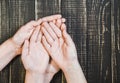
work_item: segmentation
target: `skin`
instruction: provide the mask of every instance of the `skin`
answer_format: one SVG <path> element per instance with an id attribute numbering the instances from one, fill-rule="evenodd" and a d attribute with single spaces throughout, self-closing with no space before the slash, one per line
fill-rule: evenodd
<path id="1" fill-rule="evenodd" d="M 40 27 L 38 26 L 35 30 L 33 34 L 30 39 L 30 43 L 28 40 L 25 41 L 22 52 L 22 61 L 24 66 L 26 70 L 26 76 L 25 83 L 44 83 L 45 73 L 46 72 L 49 61 L 49 56 L 47 52 L 44 48 L 42 44 L 41 43 L 41 38 L 42 34 L 40 32 Z"/>
<path id="2" fill-rule="evenodd" d="M 53 60 L 51 60 L 49 64 L 47 64 L 48 65 L 45 73 L 42 75 L 45 76 L 45 80 L 44 81 L 45 83 L 49 83 L 52 80 L 53 76 L 60 70 L 59 68 Z M 31 80 L 30 79 L 32 79 L 33 77 L 31 77 L 31 74 L 29 74 L 30 72 L 26 74 L 26 82 L 31 82 Z M 57 20 L 59 20 L 60 21 L 60 23 L 62 23 L 65 22 L 65 19 L 57 19 L 56 21 L 54 21 L 56 24 L 58 24 L 59 27 L 61 26 L 58 24 L 59 22 L 57 22 Z M 45 59 L 44 60 L 43 59 L 41 60 L 41 64 Z M 34 37 L 34 34 L 32 35 L 33 38 L 36 38 L 36 37 Z M 37 78 L 37 76 L 35 76 L 36 74 L 33 75 L 36 78 Z M 35 50 L 30 50 L 33 51 L 34 54 Z M 41 50 L 44 49 L 42 46 Z M 39 49 L 37 48 L 36 53 Z M 24 61 L 26 61 L 26 60 L 23 60 L 23 63 L 24 63 Z M 37 39 L 41 39 L 41 37 Z M 39 30 L 36 30 L 36 31 L 39 31 Z M 29 80 L 29 77 L 31 77 Z M 31 49 L 33 49 L 33 47 Z M 24 52 L 25 54 L 26 52 Z M 32 64 L 31 62 L 30 64 Z M 36 62 L 39 63 L 39 62 Z M 27 65 L 28 63 L 26 64 Z M 39 75 L 38 76 L 39 77 Z M 41 40 L 40 40 L 41 41 Z M 40 43 L 40 42 L 39 42 Z M 42 45 L 42 44 L 41 45 Z M 39 45 L 38 45 L 39 46 Z M 36 46 L 35 46 L 36 47 Z M 41 51 L 40 51 L 41 52 Z M 42 60 L 43 60 L 43 61 Z M 33 65 L 34 66 L 34 65 Z M 42 67 L 43 68 L 43 67 Z M 31 68 L 32 69 L 32 68 Z M 45 70 L 45 69 L 44 69 Z M 26 71 L 27 72 L 27 71 Z"/>
<path id="3" fill-rule="evenodd" d="M 70 36 L 66 31 L 66 27 L 64 23 L 63 25 L 62 23 L 61 28 L 57 27 L 53 22 L 48 22 L 50 23 L 44 23 L 44 27 L 42 27 L 42 31 L 44 35 L 42 38 L 42 42 L 44 46 L 54 61 L 60 68 L 64 73 L 68 83 L 87 83 L 83 73 L 81 67 L 78 62 L 76 49 L 74 44 Z M 53 31 L 48 30 L 48 28 L 45 28 L 49 25 Z M 61 32 L 62 36 L 59 35 L 59 32 Z M 51 35 L 50 33 L 54 33 L 53 32 L 55 33 Z M 53 35 L 56 34 L 56 36 Z"/>
<path id="4" fill-rule="evenodd" d="M 45 83 L 50 83 L 50 82 L 55 74 L 60 70 L 59 66 L 57 65 L 53 59 L 51 59 L 51 61 L 48 66 L 46 74 Z M 55 24 L 56 24 L 56 26 L 60 28 L 62 23 L 66 22 L 65 21 L 65 19 L 59 19 L 51 21 Z M 56 33 L 57 33 L 57 32 L 56 31 Z"/>
<path id="5" fill-rule="evenodd" d="M 60 69 L 52 59 L 51 61 L 48 65 L 47 72 L 46 70 L 45 77 L 45 83 L 50 83 L 50 82 L 55 74 L 60 70 Z"/>
<path id="6" fill-rule="evenodd" d="M 52 21 L 56 19 L 60 19 L 61 17 L 61 15 L 51 15 L 53 16 L 49 16 L 36 20 L 38 21 L 31 21 L 26 24 L 19 29 L 15 34 L 15 35 L 6 41 L 2 44 L 0 46 L 0 53 L 1 51 L 0 60 L 0 71 L 15 57 L 20 54 L 21 54 L 21 50 L 22 44 L 23 44 L 25 40 L 29 39 L 32 34 L 33 30 L 34 32 L 35 27 L 36 27 L 46 21 Z"/>
<path id="7" fill-rule="evenodd" d="M 1 70 L 15 57 L 19 54 L 21 53 L 21 48 L 23 43 L 24 43 L 24 47 L 23 45 L 24 50 L 22 52 L 22 60 L 24 64 L 26 71 L 26 78 L 25 82 L 33 83 L 34 82 L 38 83 L 39 82 L 43 82 L 47 83 L 50 82 L 55 73 L 57 73 L 59 70 L 60 67 L 62 69 L 64 73 L 68 83 L 72 83 L 81 82 L 86 83 L 81 67 L 80 67 L 76 56 L 77 56 L 76 50 L 73 42 L 69 35 L 68 35 L 66 31 L 66 27 L 63 23 L 61 26 L 61 24 L 63 20 L 60 20 L 61 16 L 62 15 L 54 15 L 52 16 L 51 16 L 40 19 L 36 21 L 32 21 L 26 24 L 20 28 L 14 36 L 3 43 L 0 47 L 1 56 L 0 57 L 0 63 L 3 63 L 1 64 L 0 65 L 0 70 Z M 43 44 L 45 48 L 44 49 L 41 43 L 39 41 L 39 45 L 37 40 L 33 42 L 34 38 L 32 34 L 33 33 L 38 33 L 36 32 L 40 30 L 35 29 L 41 24 L 43 24 L 42 31 L 44 34 L 44 36 L 42 38 Z M 42 53 L 41 51 L 43 51 L 42 57 L 46 57 L 44 56 L 47 55 L 48 58 L 44 58 L 44 64 L 45 65 L 39 64 L 38 64 L 39 62 L 33 62 L 35 61 L 39 61 L 41 60 L 34 60 L 35 56 L 33 56 L 32 48 L 35 46 L 38 46 L 37 48 L 38 48 L 42 48 L 42 50 L 40 49 L 37 51 L 39 49 L 35 49 L 33 50 L 38 54 L 33 54 L 35 55 Z M 47 50 L 48 52 L 52 58 L 51 62 L 49 63 L 48 64 L 49 58 L 46 51 L 46 53 L 45 52 L 45 49 Z M 30 42 L 27 40 L 31 37 Z M 41 39 L 39 35 L 37 39 Z M 41 57 L 37 56 L 37 59 Z M 34 66 L 36 65 L 40 65 L 35 67 Z M 7 49 L 8 49 L 7 51 L 3 51 Z M 60 60 L 57 60 L 57 56 L 58 58 Z M 31 65 L 31 64 L 35 64 L 35 65 Z M 26 60 L 24 59 L 29 58 Z M 63 65 L 61 64 L 66 63 Z M 30 63 L 29 65 L 27 64 Z M 49 20 L 49 24 L 48 22 Z M 28 50 L 29 48 L 29 52 Z M 32 59 L 31 57 L 32 55 Z M 41 66 L 42 65 L 42 69 Z M 72 73 L 72 77 L 71 75 Z M 46 75 L 46 79 L 45 77 Z M 56 20 L 57 19 L 59 20 Z M 48 27 L 50 28 L 47 28 Z M 32 35 L 32 38 L 31 36 Z M 71 42 L 73 43 L 70 43 Z M 28 55 L 30 56 L 27 56 Z M 42 61 L 40 62 L 41 63 Z M 65 62 L 62 62 L 63 61 Z M 39 46 L 40 45 L 40 47 Z"/>
<path id="8" fill-rule="evenodd" d="M 43 78 L 42 79 L 46 79 L 44 80 L 44 83 L 50 83 L 51 80 L 52 80 L 53 77 L 60 69 L 53 60 L 50 61 L 50 63 L 47 64 L 44 64 L 44 65 L 47 65 L 47 68 L 42 70 L 46 70 L 46 72 L 42 74 L 43 75 Z M 38 82 L 42 80 L 40 80 L 41 78 L 39 77 L 39 74 L 40 74 L 41 77 L 41 74 L 40 73 L 38 74 L 38 73 L 36 74 L 36 73 L 31 73 L 31 71 L 29 71 L 29 73 L 28 73 L 28 70 L 26 70 L 26 79 L 25 82 L 27 83 L 28 81 L 30 83 L 32 82 L 32 83 L 35 82 L 34 80 L 37 80 L 37 77 L 39 79 Z M 60 22 L 57 22 L 57 20 L 59 20 L 62 23 L 65 22 L 65 19 L 57 19 L 56 21 L 54 21 L 55 23 L 58 24 L 59 27 L 61 26 L 58 23 Z M 41 59 L 41 63 L 44 63 L 45 60 L 46 58 L 45 59 Z M 35 50 L 32 50 L 33 49 L 33 47 L 31 47 L 31 51 L 33 51 L 33 54 L 35 52 Z M 41 49 L 39 49 L 38 48 L 36 49 L 36 52 Z M 44 50 L 44 48 L 42 46 L 41 51 L 43 49 Z M 26 60 L 23 60 L 23 63 L 26 63 L 24 61 L 26 61 Z M 37 38 L 33 36 L 34 34 L 32 36 L 33 38 Z M 37 47 L 34 44 L 33 46 Z M 37 39 L 41 39 L 41 37 Z M 31 69 L 35 67 L 31 67 Z M 39 30 L 36 30 L 36 31 L 39 31 Z M 61 36 L 58 34 L 58 36 Z M 40 53 L 43 53 L 40 51 Z M 40 62 L 37 62 L 37 63 L 40 63 Z M 39 65 L 40 68 L 41 66 Z M 35 63 L 36 61 L 34 61 Z M 31 65 L 32 63 L 30 63 Z M 23 52 L 26 53 L 26 52 Z M 33 55 L 35 56 L 34 54 Z M 28 61 L 31 62 L 31 61 Z M 26 64 L 27 65 L 28 63 Z M 35 66 L 35 65 L 32 65 Z M 34 74 L 32 75 L 32 74 Z M 48 27 L 48 26 L 47 26 Z M 61 33 L 60 33 L 61 34 Z M 54 35 L 55 35 L 55 34 Z M 41 41 L 41 40 L 40 40 Z M 40 42 L 39 42 L 40 43 Z M 42 45 L 42 44 L 41 44 Z M 39 45 L 38 45 L 39 46 Z M 44 55 L 44 54 L 43 55 Z M 48 55 L 47 55 L 48 56 Z M 26 58 L 25 59 L 26 59 Z M 36 59 L 35 59 L 36 60 Z M 42 61 L 43 60 L 43 61 Z M 47 61 L 48 61 L 48 60 Z M 42 67 L 43 68 L 43 67 Z M 26 68 L 27 69 L 27 68 Z M 37 68 L 36 68 L 37 69 Z M 35 78 L 34 78 L 35 77 Z M 45 77 L 45 78 L 44 77 Z M 33 79 L 32 78 L 33 78 Z M 32 79 L 32 80 L 31 80 Z"/>

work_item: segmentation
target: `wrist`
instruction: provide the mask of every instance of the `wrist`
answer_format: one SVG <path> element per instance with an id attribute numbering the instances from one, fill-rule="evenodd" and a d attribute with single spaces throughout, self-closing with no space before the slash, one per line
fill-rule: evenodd
<path id="1" fill-rule="evenodd" d="M 40 73 L 34 72 L 32 72 L 26 71 L 26 76 L 25 83 L 43 83 L 44 81 L 45 75 Z"/>
<path id="2" fill-rule="evenodd" d="M 37 72 L 32 72 L 26 71 L 26 74 L 30 75 L 34 77 L 34 76 L 39 77 L 44 77 L 45 75 L 45 74 Z"/>
<path id="3" fill-rule="evenodd" d="M 87 83 L 87 81 L 86 80 L 83 72 L 81 66 L 80 66 L 78 61 L 74 62 L 74 64 L 69 65 L 66 67 L 67 68 L 63 70 L 65 76 L 67 81 L 67 83 L 81 83 L 79 82 L 83 83 Z"/>
<path id="4" fill-rule="evenodd" d="M 14 38 L 10 38 L 9 40 L 12 46 L 14 47 L 15 53 L 17 55 L 21 54 L 21 46 L 16 43 L 13 39 Z"/>
<path id="5" fill-rule="evenodd" d="M 80 66 L 78 60 L 74 60 L 74 61 L 67 62 L 66 64 L 62 69 L 63 72 L 65 73 L 69 72 L 68 73 L 73 71 L 81 69 L 80 68 Z"/>

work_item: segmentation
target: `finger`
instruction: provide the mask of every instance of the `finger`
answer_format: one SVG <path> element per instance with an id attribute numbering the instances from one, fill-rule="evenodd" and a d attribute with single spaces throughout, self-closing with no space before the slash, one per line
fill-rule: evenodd
<path id="1" fill-rule="evenodd" d="M 54 41 L 50 35 L 43 26 L 42 28 L 42 31 L 47 41 L 51 46 L 53 42 Z"/>
<path id="2" fill-rule="evenodd" d="M 28 53 L 29 49 L 28 51 L 29 47 L 29 41 L 27 40 L 25 40 L 25 42 L 23 46 L 22 53 L 22 58 L 24 58 L 28 55 L 29 51 Z"/>
<path id="3" fill-rule="evenodd" d="M 56 14 L 58 15 L 53 15 L 42 18 L 43 23 L 44 22 L 48 21 L 52 21 L 56 19 L 58 19 L 62 17 L 60 14 Z"/>
<path id="4" fill-rule="evenodd" d="M 40 30 L 40 26 L 37 26 L 37 27 L 34 31 L 31 37 L 30 41 L 32 42 L 36 42 L 37 40 L 38 35 Z"/>
<path id="5" fill-rule="evenodd" d="M 62 31 L 66 30 L 66 25 L 64 23 L 61 25 L 61 29 Z"/>
<path id="6" fill-rule="evenodd" d="M 43 23 L 43 24 L 45 28 L 52 38 L 55 40 L 57 37 L 55 33 L 52 29 L 50 25 L 46 22 Z"/>
<path id="7" fill-rule="evenodd" d="M 49 23 L 51 27 L 57 36 L 60 37 L 62 36 L 61 31 L 54 23 L 51 22 Z"/>
<path id="8" fill-rule="evenodd" d="M 42 37 L 42 41 L 43 45 L 48 52 L 49 52 L 50 46 L 47 41 L 45 37 L 43 35 Z"/>
<path id="9" fill-rule="evenodd" d="M 70 46 L 70 45 L 74 45 L 72 38 L 70 36 L 66 31 L 65 29 L 63 32 L 63 37 L 66 44 Z"/>
<path id="10" fill-rule="evenodd" d="M 59 38 L 59 43 L 61 48 L 62 47 L 64 40 L 63 42 L 63 38 Z"/>
<path id="11" fill-rule="evenodd" d="M 62 21 L 63 23 L 67 21 L 66 20 L 65 18 L 62 18 Z"/>
<path id="12" fill-rule="evenodd" d="M 60 29 L 62 23 L 62 19 L 57 19 L 56 26 Z"/>
<path id="13" fill-rule="evenodd" d="M 40 31 L 38 35 L 37 42 L 41 42 L 42 36 L 42 32 Z"/>
<path id="14" fill-rule="evenodd" d="M 56 22 L 56 20 L 51 21 L 55 24 Z"/>

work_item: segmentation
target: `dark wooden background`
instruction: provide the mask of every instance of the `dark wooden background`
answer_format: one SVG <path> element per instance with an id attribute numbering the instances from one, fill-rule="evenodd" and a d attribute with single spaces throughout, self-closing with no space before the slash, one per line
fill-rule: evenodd
<path id="1" fill-rule="evenodd" d="M 13 36 L 13 34 L 17 31 L 20 26 L 30 21 L 30 20 L 37 19 L 41 17 L 50 15 L 58 13 L 62 14 L 67 20 L 66 25 L 67 23 L 67 29 L 70 34 L 75 42 L 78 53 L 78 58 L 88 82 L 89 83 L 120 83 L 120 0 L 0 0 L 0 43 L 4 42 L 8 38 Z M 9 65 L 0 72 L 0 83 L 24 83 L 25 71 L 22 64 L 20 57 L 16 57 Z M 61 71 L 54 77 L 54 78 L 51 83 L 66 83 L 65 79 Z"/>

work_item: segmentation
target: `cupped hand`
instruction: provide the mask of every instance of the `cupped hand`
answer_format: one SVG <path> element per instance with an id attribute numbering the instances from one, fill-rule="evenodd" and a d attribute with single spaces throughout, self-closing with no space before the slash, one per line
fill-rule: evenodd
<path id="1" fill-rule="evenodd" d="M 13 42 L 18 46 L 20 47 L 23 43 L 25 40 L 29 39 L 32 34 L 32 33 L 36 26 L 39 26 L 42 22 L 49 21 L 50 21 L 61 18 L 61 15 L 57 14 L 59 15 L 55 15 L 47 16 L 37 20 L 38 21 L 34 21 L 34 20 L 29 22 L 21 27 L 12 38 Z"/>
<path id="2" fill-rule="evenodd" d="M 52 58 L 55 62 L 61 69 L 65 69 L 65 68 L 68 64 L 70 65 L 73 61 L 77 61 L 77 54 L 75 46 L 70 36 L 66 31 L 66 27 L 65 24 L 56 24 L 56 25 L 52 22 L 47 23 L 46 21 L 44 24 L 44 27 L 42 27 L 42 31 L 44 35 L 42 38 L 42 42 L 46 49 L 49 53 Z M 57 26 L 59 25 L 59 27 Z"/>
<path id="3" fill-rule="evenodd" d="M 49 58 L 48 54 L 41 43 L 41 39 L 42 35 L 40 31 L 40 26 L 38 26 L 33 33 L 30 39 L 30 43 L 27 39 L 25 42 L 23 46 L 22 54 L 22 58 L 23 64 L 26 70 L 26 71 L 33 72 L 41 73 L 41 74 L 45 73 L 49 62 Z"/>

